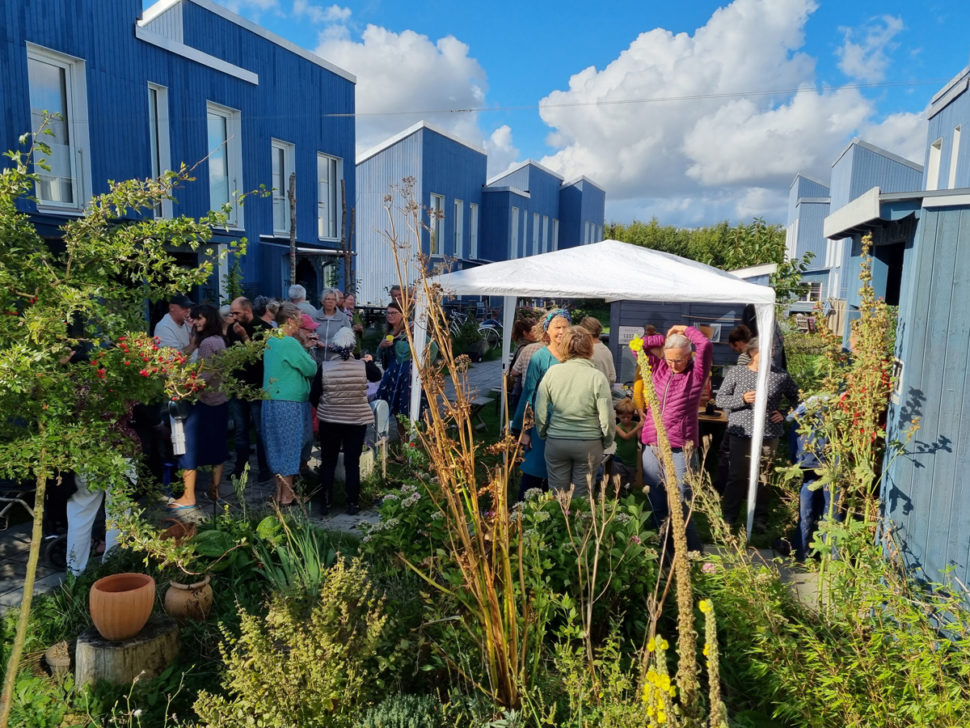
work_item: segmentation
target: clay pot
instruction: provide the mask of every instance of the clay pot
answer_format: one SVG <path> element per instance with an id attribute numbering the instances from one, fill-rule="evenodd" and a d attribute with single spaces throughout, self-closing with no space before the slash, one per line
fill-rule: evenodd
<path id="1" fill-rule="evenodd" d="M 206 575 L 203 580 L 192 584 L 183 584 L 172 580 L 164 598 L 164 607 L 167 614 L 181 623 L 187 620 L 202 621 L 207 617 L 211 609 L 213 601 L 213 592 L 210 582 L 210 576 Z"/>
<path id="2" fill-rule="evenodd" d="M 196 535 L 197 529 L 196 523 L 187 523 L 174 518 L 168 518 L 162 522 L 169 525 L 159 533 L 159 538 L 165 540 L 174 540 L 177 545 L 181 545 L 185 541 L 192 539 Z"/>
<path id="3" fill-rule="evenodd" d="M 145 574 L 133 573 L 120 573 L 101 578 L 92 585 L 89 596 L 89 607 L 94 625 L 103 638 L 113 641 L 121 641 L 133 637 L 139 633 L 150 617 L 155 599 L 155 583 L 153 578 Z"/>

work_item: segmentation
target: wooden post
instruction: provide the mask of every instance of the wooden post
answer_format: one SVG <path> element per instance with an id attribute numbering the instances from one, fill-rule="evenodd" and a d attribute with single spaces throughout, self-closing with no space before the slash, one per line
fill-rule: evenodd
<path id="1" fill-rule="evenodd" d="M 290 285 L 296 284 L 296 175 L 294 171 L 289 178 L 289 183 L 288 194 L 290 213 Z"/>

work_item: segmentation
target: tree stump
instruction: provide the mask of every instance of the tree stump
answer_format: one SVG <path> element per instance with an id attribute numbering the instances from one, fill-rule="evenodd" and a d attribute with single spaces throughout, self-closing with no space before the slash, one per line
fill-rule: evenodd
<path id="1" fill-rule="evenodd" d="M 147 678 L 156 677 L 173 661 L 179 652 L 178 629 L 176 621 L 166 615 L 153 614 L 141 632 L 133 638 L 118 642 L 105 640 L 92 624 L 77 639 L 75 657 L 75 668 L 76 684 L 81 684 L 102 680 L 117 684 L 132 683 L 140 674 Z"/>

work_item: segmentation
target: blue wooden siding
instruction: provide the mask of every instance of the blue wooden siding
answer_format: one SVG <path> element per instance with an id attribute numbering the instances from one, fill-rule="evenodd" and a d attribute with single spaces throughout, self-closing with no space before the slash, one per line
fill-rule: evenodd
<path id="1" fill-rule="evenodd" d="M 795 218 L 799 201 L 805 198 L 829 198 L 829 189 L 827 185 L 812 179 L 802 174 L 797 174 L 789 188 L 787 220 L 791 223 Z"/>
<path id="2" fill-rule="evenodd" d="M 441 255 L 463 259 L 467 258 L 469 238 L 469 203 L 481 204 L 483 187 L 486 179 L 487 156 L 483 153 L 470 148 L 432 130 L 425 128 L 422 161 L 422 174 L 425 197 L 423 204 L 429 204 L 431 193 L 444 195 L 444 219 L 442 223 L 442 236 Z M 463 230 L 461 250 L 454 250 L 455 221 L 454 216 L 454 201 L 462 200 Z M 430 243 L 430 235 L 425 231 L 423 248 L 426 252 Z"/>
<path id="3" fill-rule="evenodd" d="M 410 176 L 414 179 L 413 200 L 425 206 L 425 188 L 421 174 L 422 150 L 425 136 L 415 132 L 387 148 L 367 158 L 357 165 L 358 192 L 356 210 L 358 265 L 358 279 L 357 284 L 358 300 L 363 304 L 381 305 L 387 302 L 389 287 L 398 282 L 398 274 L 387 236 L 393 228 L 400 243 L 412 239 L 406 215 L 402 211 L 406 201 L 402 196 L 402 180 Z M 384 199 L 391 194 L 391 221 L 388 217 Z"/>
<path id="4" fill-rule="evenodd" d="M 30 129 L 25 41 L 82 59 L 85 63 L 93 193 L 105 192 L 108 181 L 151 175 L 147 90 L 149 81 L 167 88 L 171 165 L 200 163 L 207 155 L 206 104 L 207 100 L 240 111 L 242 166 L 241 192 L 271 185 L 271 138 L 294 143 L 298 206 L 297 234 L 300 245 L 328 245 L 317 240 L 317 152 L 343 158 L 348 202 L 355 199 L 354 151 L 355 133 L 352 118 L 327 116 L 354 111 L 354 82 L 193 3 L 184 3 L 185 43 L 259 74 L 258 86 L 134 38 L 134 27 L 143 10 L 138 0 L 25 0 L 0 4 L 0 74 L 13 81 L 4 94 L 0 142 L 5 150 L 16 145 L 17 136 Z M 259 244 L 260 235 L 273 235 L 271 199 L 251 198 L 244 207 L 244 232 L 213 235 L 216 242 L 246 234 L 250 250 L 241 263 L 248 291 L 280 295 L 285 251 Z M 178 192 L 175 213 L 200 216 L 209 210 L 208 165 L 203 161 L 195 171 L 196 181 Z"/>
<path id="5" fill-rule="evenodd" d="M 814 257 L 807 270 L 814 271 L 828 271 L 830 267 L 826 263 L 826 250 L 828 242 L 823 233 L 824 220 L 829 213 L 830 207 L 828 201 L 802 199 L 796 209 L 796 213 L 798 222 L 796 244 L 795 257 L 800 258 L 807 252 L 813 253 Z"/>
<path id="6" fill-rule="evenodd" d="M 878 186 L 882 192 L 901 192 L 921 189 L 923 171 L 920 165 L 903 160 L 888 152 L 859 141 L 853 141 L 833 165 L 831 181 L 831 208 L 837 210 L 870 189 Z"/>
<path id="7" fill-rule="evenodd" d="M 922 210 L 915 248 L 918 253 L 906 266 L 906 288 L 901 306 L 897 343 L 898 355 L 905 363 L 900 402 L 890 407 L 888 439 L 901 438 L 916 417 L 921 417 L 921 425 L 905 456 L 887 459 L 883 491 L 887 521 L 896 528 L 906 562 L 929 581 L 943 581 L 943 569 L 953 567 L 953 577 L 970 584 L 970 499 L 966 498 L 965 478 L 970 469 L 970 420 L 964 407 L 970 378 L 970 311 L 965 303 L 970 297 L 970 210 L 965 207 Z"/>
<path id="8" fill-rule="evenodd" d="M 970 126 L 970 94 L 965 90 L 957 95 L 936 113 L 929 118 L 928 123 L 927 147 L 925 165 L 926 170 L 922 187 L 927 188 L 930 146 L 935 141 L 942 138 L 939 172 L 939 189 L 948 189 L 953 156 L 954 135 L 956 127 L 960 126 L 960 143 L 958 151 L 957 164 L 953 187 L 958 188 L 970 187 Z M 964 81 L 970 73 L 965 73 L 963 77 Z"/>

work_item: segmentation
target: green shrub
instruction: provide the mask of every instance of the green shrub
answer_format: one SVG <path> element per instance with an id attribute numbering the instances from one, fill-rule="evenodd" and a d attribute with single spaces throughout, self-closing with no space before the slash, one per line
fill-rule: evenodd
<path id="1" fill-rule="evenodd" d="M 390 633 L 383 595 L 379 595 L 365 567 L 357 560 L 348 563 L 341 557 L 329 572 L 319 598 L 305 619 L 280 600 L 271 605 L 265 620 L 243 612 L 239 640 L 228 635 L 221 649 L 226 667 L 226 697 L 202 691 L 194 706 L 204 725 L 219 728 L 254 726 L 269 728 L 296 726 L 353 726 L 353 717 L 380 696 L 388 670 L 394 665 L 398 647 L 387 642 Z"/>
<path id="2" fill-rule="evenodd" d="M 435 696 L 403 694 L 390 696 L 377 705 L 367 710 L 363 717 L 355 724 L 353 728 L 441 728 L 443 724 L 442 707 L 439 700 Z"/>

